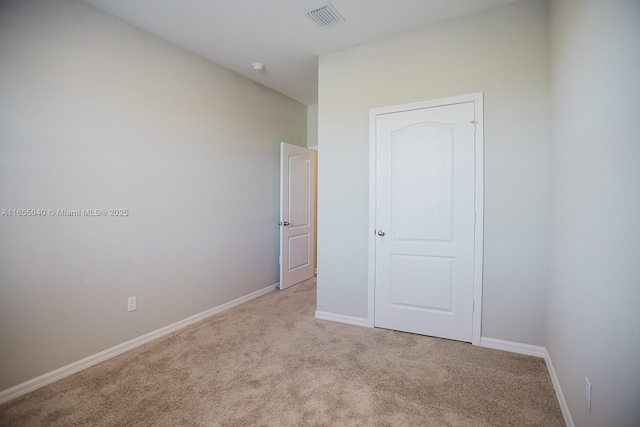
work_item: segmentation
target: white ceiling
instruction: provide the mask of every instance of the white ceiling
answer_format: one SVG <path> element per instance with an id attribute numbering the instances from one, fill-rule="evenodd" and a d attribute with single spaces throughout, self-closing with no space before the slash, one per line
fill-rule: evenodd
<path id="1" fill-rule="evenodd" d="M 308 105 L 317 103 L 317 89 L 318 55 L 352 46 L 383 37 L 423 27 L 454 18 L 487 10 L 517 0 L 331 0 L 331 4 L 342 14 L 346 22 L 322 30 L 304 14 L 308 11 L 324 5 L 327 0 L 84 0 L 103 10 L 178 46 L 200 55 L 229 69 Z M 250 67 L 253 62 L 265 63 L 265 71 L 257 72 Z"/>

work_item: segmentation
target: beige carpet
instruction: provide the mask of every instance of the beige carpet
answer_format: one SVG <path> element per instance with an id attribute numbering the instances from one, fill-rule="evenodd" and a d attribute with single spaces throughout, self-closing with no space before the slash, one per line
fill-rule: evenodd
<path id="1" fill-rule="evenodd" d="M 380 329 L 371 329 L 315 319 L 315 279 L 281 292 L 274 292 L 107 361 L 0 406 L 0 426 L 300 426 L 310 425 L 465 426 L 560 426 L 564 424 L 551 382 L 542 359 L 471 346 L 463 343 Z"/>

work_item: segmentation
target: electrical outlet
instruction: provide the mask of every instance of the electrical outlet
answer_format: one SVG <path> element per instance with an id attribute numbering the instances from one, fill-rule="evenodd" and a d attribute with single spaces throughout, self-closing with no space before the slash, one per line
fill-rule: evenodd
<path id="1" fill-rule="evenodd" d="M 129 312 L 136 310 L 136 297 L 134 296 L 128 298 L 127 309 L 128 313 Z"/>
<path id="2" fill-rule="evenodd" d="M 592 386 L 587 377 L 585 377 L 585 400 L 586 406 L 588 411 L 591 412 L 591 402 Z"/>

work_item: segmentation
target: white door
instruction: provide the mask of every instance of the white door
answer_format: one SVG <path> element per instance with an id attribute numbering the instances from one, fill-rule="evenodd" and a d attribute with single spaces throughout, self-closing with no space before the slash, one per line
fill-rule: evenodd
<path id="1" fill-rule="evenodd" d="M 282 142 L 281 147 L 281 191 L 280 228 L 280 289 L 284 289 L 312 277 L 314 273 L 314 254 L 315 250 L 314 233 L 315 199 L 315 151 Z"/>
<path id="2" fill-rule="evenodd" d="M 374 326 L 470 342 L 472 341 L 474 286 L 475 168 L 475 128 L 474 101 L 377 115 L 375 123 L 376 176 L 375 201 L 375 297 Z"/>

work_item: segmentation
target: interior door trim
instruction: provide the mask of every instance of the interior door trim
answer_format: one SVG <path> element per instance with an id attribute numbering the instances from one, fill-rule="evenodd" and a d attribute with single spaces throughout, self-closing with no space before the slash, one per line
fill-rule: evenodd
<path id="1" fill-rule="evenodd" d="M 369 110 L 369 209 L 368 272 L 368 303 L 367 326 L 373 328 L 375 319 L 375 303 L 376 221 L 376 117 L 380 115 L 469 102 L 474 102 L 476 131 L 475 136 L 475 204 L 476 220 L 474 232 L 474 264 L 473 281 L 474 309 L 472 319 L 472 345 L 480 345 L 482 312 L 483 264 L 483 242 L 484 214 L 483 205 L 484 172 L 483 103 L 483 92 L 420 102 L 373 109 Z"/>

